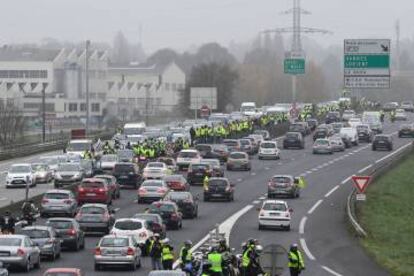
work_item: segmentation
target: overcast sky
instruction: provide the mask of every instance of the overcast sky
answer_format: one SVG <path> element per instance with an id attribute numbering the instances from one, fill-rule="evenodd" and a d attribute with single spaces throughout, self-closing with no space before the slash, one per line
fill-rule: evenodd
<path id="1" fill-rule="evenodd" d="M 130 41 L 134 42 L 138 41 L 140 23 L 143 30 L 143 46 L 150 52 L 160 48 L 171 47 L 180 50 L 185 49 L 191 45 L 197 45 L 207 42 L 216 41 L 226 46 L 231 40 L 243 42 L 255 36 L 260 30 L 291 25 L 291 16 L 279 14 L 283 11 L 291 7 L 293 0 L 121 0 L 14 0 L 10 1 L 2 0 L 0 43 L 38 42 L 44 37 L 54 37 L 62 40 L 79 41 L 87 38 L 96 41 L 112 42 L 114 34 L 119 30 L 123 31 Z M 313 14 L 304 16 L 302 21 L 304 26 L 331 30 L 335 34 L 330 36 L 314 35 L 314 38 L 324 44 L 342 44 L 343 38 L 366 38 L 377 37 L 394 39 L 394 21 L 400 18 L 402 37 L 414 37 L 414 0 L 302 0 L 302 7 Z"/>

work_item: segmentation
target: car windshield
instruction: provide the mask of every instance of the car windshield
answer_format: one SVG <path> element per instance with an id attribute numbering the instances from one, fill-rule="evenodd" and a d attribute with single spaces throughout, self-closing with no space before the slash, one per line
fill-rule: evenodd
<path id="1" fill-rule="evenodd" d="M 71 221 L 57 220 L 51 220 L 47 222 L 47 226 L 48 225 L 56 229 L 69 229 L 73 228 L 73 225 Z"/>
<path id="2" fill-rule="evenodd" d="M 161 187 L 163 186 L 163 182 L 161 181 L 144 181 L 141 186 L 142 187 Z"/>
<path id="3" fill-rule="evenodd" d="M 20 238 L 0 238 L 0 246 L 20 246 L 22 241 Z"/>
<path id="4" fill-rule="evenodd" d="M 198 163 L 196 164 L 191 164 L 191 168 L 194 170 L 199 170 L 208 169 L 209 165 L 207 164 Z"/>
<path id="5" fill-rule="evenodd" d="M 268 211 L 286 211 L 287 209 L 285 204 L 281 203 L 272 203 L 268 202 L 263 205 L 262 209 Z"/>
<path id="6" fill-rule="evenodd" d="M 12 166 L 9 171 L 9 172 L 14 173 L 30 173 L 31 171 L 31 170 L 30 166 Z"/>
<path id="7" fill-rule="evenodd" d="M 159 220 L 158 215 L 152 214 L 138 214 L 134 215 L 134 218 L 141 219 L 148 221 L 157 222 L 158 224 Z"/>
<path id="8" fill-rule="evenodd" d="M 137 230 L 142 228 L 143 227 L 141 222 L 140 221 L 130 220 L 122 220 L 124 221 L 119 221 L 115 222 L 114 228 L 121 230 Z"/>
<path id="9" fill-rule="evenodd" d="M 104 208 L 93 206 L 88 206 L 86 207 L 82 207 L 80 210 L 81 213 L 84 214 L 98 214 L 102 215 L 106 213 L 106 210 Z"/>
<path id="10" fill-rule="evenodd" d="M 103 247 L 127 247 L 129 244 L 128 238 L 114 237 L 106 237 L 108 238 L 103 238 L 100 243 L 100 246 Z"/>
<path id="11" fill-rule="evenodd" d="M 210 179 L 208 183 L 209 186 L 227 186 L 228 184 L 228 182 L 226 180 L 222 179 Z"/>
<path id="12" fill-rule="evenodd" d="M 274 143 L 261 143 L 261 148 L 272 149 L 276 148 L 276 144 Z"/>
<path id="13" fill-rule="evenodd" d="M 69 194 L 65 193 L 46 193 L 44 196 L 45 199 L 54 199 L 58 200 L 63 199 L 67 199 L 69 198 Z"/>
<path id="14" fill-rule="evenodd" d="M 149 168 L 162 168 L 164 167 L 164 163 L 158 162 L 156 163 L 148 163 L 147 166 Z"/>
<path id="15" fill-rule="evenodd" d="M 230 158 L 235 159 L 246 159 L 246 155 L 242 153 L 232 153 L 230 156 Z"/>
<path id="16" fill-rule="evenodd" d="M 79 165 L 75 164 L 67 163 L 63 163 L 65 164 L 60 164 L 57 170 L 60 171 L 74 171 L 78 172 L 80 170 Z"/>
<path id="17" fill-rule="evenodd" d="M 291 178 L 282 176 L 276 176 L 272 178 L 272 182 L 279 183 L 289 183 L 291 182 Z"/>
<path id="18" fill-rule="evenodd" d="M 115 155 L 103 155 L 101 158 L 101 162 L 116 162 L 117 160 L 117 156 Z"/>
<path id="19" fill-rule="evenodd" d="M 194 158 L 198 155 L 197 154 L 196 152 L 180 152 L 178 156 L 178 157 L 183 158 Z"/>
<path id="20" fill-rule="evenodd" d="M 329 143 L 329 141 L 327 140 L 316 140 L 315 143 L 315 145 L 328 145 Z"/>
<path id="21" fill-rule="evenodd" d="M 42 171 L 46 171 L 48 170 L 48 166 L 45 164 L 32 164 L 32 169 L 37 172 Z"/>
<path id="22" fill-rule="evenodd" d="M 132 164 L 116 164 L 114 170 L 117 172 L 133 172 L 134 170 L 134 165 Z"/>
<path id="23" fill-rule="evenodd" d="M 163 204 L 155 203 L 157 204 L 153 204 L 149 206 L 150 211 L 158 213 L 159 212 L 174 212 L 175 210 L 175 209 L 174 205 L 170 204 Z"/>
<path id="24" fill-rule="evenodd" d="M 43 239 L 51 237 L 49 231 L 45 230 L 35 229 L 24 229 L 20 232 L 24 235 L 27 235 L 29 238 L 34 239 Z"/>

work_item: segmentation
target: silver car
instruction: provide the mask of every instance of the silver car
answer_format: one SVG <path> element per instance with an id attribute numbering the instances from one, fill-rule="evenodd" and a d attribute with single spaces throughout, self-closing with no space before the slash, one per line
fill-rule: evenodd
<path id="1" fill-rule="evenodd" d="M 22 268 L 27 272 L 34 268 L 40 268 L 40 251 L 39 247 L 34 244 L 28 236 L 22 235 L 0 235 L 0 262 L 7 266 L 13 266 L 17 267 Z"/>
<path id="2" fill-rule="evenodd" d="M 43 217 L 51 215 L 67 215 L 72 217 L 76 214 L 76 210 L 78 206 L 75 196 L 71 191 L 67 190 L 48 190 L 43 196 L 41 201 L 41 205 L 40 212 Z"/>
<path id="3" fill-rule="evenodd" d="M 138 190 L 138 203 L 142 203 L 146 201 L 156 201 L 162 199 L 168 193 L 169 189 L 168 185 L 167 184 L 164 180 L 145 180 L 141 185 L 141 186 Z"/>
<path id="4" fill-rule="evenodd" d="M 59 164 L 58 168 L 55 173 L 55 188 L 58 188 L 64 185 L 70 185 L 75 183 L 79 183 L 83 178 L 84 176 L 84 172 L 80 164 L 76 163 L 62 163 L 60 164 Z"/>
<path id="5" fill-rule="evenodd" d="M 49 258 L 54 261 L 55 259 L 60 257 L 61 251 L 61 240 L 57 236 L 56 232 L 52 227 L 46 226 L 29 226 L 20 230 L 19 233 L 20 234 L 28 236 L 34 244 L 40 248 L 40 253 L 42 257 Z"/>
<path id="6" fill-rule="evenodd" d="M 340 136 L 333 136 L 329 138 L 329 140 L 331 144 L 332 150 L 335 152 L 340 152 L 345 151 L 345 145 Z"/>
<path id="7" fill-rule="evenodd" d="M 119 160 L 117 155 L 115 154 L 106 154 L 108 155 L 103 155 L 100 160 L 99 163 L 98 169 L 102 172 L 105 173 L 112 173 L 113 169 L 114 169 L 115 165 L 118 161 Z"/>
<path id="8" fill-rule="evenodd" d="M 50 183 L 53 178 L 53 172 L 46 163 L 32 163 L 31 166 L 32 166 L 33 174 L 33 180 L 36 184 L 43 183 Z"/>
<path id="9" fill-rule="evenodd" d="M 313 154 L 332 154 L 333 152 L 333 150 L 329 139 L 324 139 L 318 139 L 314 142 L 313 147 Z"/>
<path id="10" fill-rule="evenodd" d="M 141 266 L 141 251 L 138 243 L 133 236 L 107 235 L 102 238 L 97 245 L 95 249 L 95 253 L 94 257 L 95 263 L 95 270 L 100 270 L 106 265 L 117 265 L 130 267 L 129 268 L 134 271 Z"/>

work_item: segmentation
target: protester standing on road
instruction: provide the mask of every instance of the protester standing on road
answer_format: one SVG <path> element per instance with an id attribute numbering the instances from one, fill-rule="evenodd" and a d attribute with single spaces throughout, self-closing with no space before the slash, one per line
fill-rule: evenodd
<path id="1" fill-rule="evenodd" d="M 169 239 L 167 238 L 162 241 L 162 249 L 161 254 L 163 269 L 166 270 L 172 270 L 173 268 L 174 257 L 173 252 L 173 248 L 169 243 Z"/>
<path id="2" fill-rule="evenodd" d="M 160 235 L 157 233 L 156 232 L 150 242 L 149 249 L 149 255 L 151 258 L 152 269 L 155 270 L 162 270 L 162 265 L 161 261 L 162 253 L 162 246 L 160 242 Z"/>
<path id="3" fill-rule="evenodd" d="M 303 257 L 301 253 L 298 248 L 298 244 L 292 244 L 289 251 L 288 256 L 289 261 L 288 266 L 290 271 L 290 275 L 293 276 L 298 276 L 305 268 Z"/>

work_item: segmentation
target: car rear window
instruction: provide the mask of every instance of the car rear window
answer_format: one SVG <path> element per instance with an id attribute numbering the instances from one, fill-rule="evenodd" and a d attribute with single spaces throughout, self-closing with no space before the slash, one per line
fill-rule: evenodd
<path id="1" fill-rule="evenodd" d="M 158 163 L 148 163 L 147 166 L 149 168 L 163 168 L 164 166 L 164 164 L 160 162 L 156 162 Z"/>
<path id="2" fill-rule="evenodd" d="M 156 222 L 158 223 L 160 222 L 158 216 L 159 215 L 143 214 L 137 214 L 133 216 L 135 217 L 134 218 L 142 219 L 148 221 Z"/>
<path id="3" fill-rule="evenodd" d="M 198 163 L 196 164 L 191 164 L 191 168 L 195 170 L 206 169 L 208 169 L 209 165 L 207 164 Z"/>
<path id="4" fill-rule="evenodd" d="M 286 136 L 286 138 L 291 139 L 297 139 L 298 138 L 298 134 L 292 133 L 287 133 Z"/>
<path id="5" fill-rule="evenodd" d="M 129 245 L 129 241 L 127 238 L 113 237 L 103 238 L 100 244 L 101 247 L 126 247 Z"/>
<path id="6" fill-rule="evenodd" d="M 329 143 L 329 141 L 325 140 L 317 140 L 316 142 L 315 140 L 315 145 L 328 145 Z"/>
<path id="7" fill-rule="evenodd" d="M 37 229 L 31 229 L 25 230 L 24 228 L 21 232 L 21 234 L 26 235 L 30 238 L 33 239 L 49 238 L 50 236 L 49 231 Z"/>
<path id="8" fill-rule="evenodd" d="M 180 192 L 176 193 L 169 193 L 166 197 L 166 199 L 173 200 L 171 201 L 180 200 L 184 200 L 192 198 L 190 197 L 192 196 L 188 193 Z"/>
<path id="9" fill-rule="evenodd" d="M 157 204 L 153 204 L 149 206 L 150 211 L 157 212 L 174 212 L 175 210 L 175 209 L 174 205 L 170 204 L 163 204 L 155 203 Z"/>
<path id="10" fill-rule="evenodd" d="M 196 148 L 197 150 L 202 151 L 209 151 L 211 150 L 211 146 L 205 145 L 197 145 Z"/>
<path id="11" fill-rule="evenodd" d="M 0 238 L 0 246 L 19 246 L 21 245 L 21 241 L 23 241 L 19 238 Z"/>
<path id="12" fill-rule="evenodd" d="M 119 221 L 115 222 L 114 228 L 121 230 L 137 230 L 142 228 L 143 227 L 141 222 L 132 220 L 127 220 L 123 221 Z"/>
<path id="13" fill-rule="evenodd" d="M 237 146 L 238 144 L 238 142 L 236 141 L 230 140 L 226 140 L 228 141 L 224 141 L 223 143 L 228 146 Z"/>
<path id="14" fill-rule="evenodd" d="M 57 199 L 55 200 L 67 199 L 69 198 L 69 194 L 63 193 L 46 193 L 44 196 L 45 199 Z"/>
<path id="15" fill-rule="evenodd" d="M 227 186 L 228 182 L 226 180 L 220 179 L 211 179 L 210 181 L 209 179 L 208 185 L 211 186 Z"/>
<path id="16" fill-rule="evenodd" d="M 276 176 L 272 178 L 272 182 L 279 183 L 289 183 L 291 182 L 291 178 L 287 177 L 280 176 Z"/>
<path id="17" fill-rule="evenodd" d="M 279 203 L 265 203 L 262 208 L 263 210 L 270 211 L 286 211 L 287 209 L 285 204 Z"/>
<path id="18" fill-rule="evenodd" d="M 376 136 L 375 139 L 377 141 L 388 141 L 389 139 L 389 137 L 385 136 Z"/>
<path id="19" fill-rule="evenodd" d="M 82 207 L 80 210 L 81 213 L 84 214 L 105 214 L 106 212 L 106 210 L 104 208 L 92 206 L 87 206 L 89 207 Z"/>
<path id="20" fill-rule="evenodd" d="M 263 142 L 265 143 L 261 143 L 261 148 L 267 148 L 271 149 L 276 148 L 276 144 L 274 143 L 269 143 Z"/>
<path id="21" fill-rule="evenodd" d="M 117 172 L 133 172 L 134 170 L 134 166 L 131 164 L 116 164 L 114 170 Z"/>
<path id="22" fill-rule="evenodd" d="M 180 152 L 178 156 L 178 157 L 183 158 L 195 158 L 197 155 L 197 153 L 193 152 Z"/>
<path id="23" fill-rule="evenodd" d="M 251 143 L 251 141 L 246 139 L 243 139 L 239 140 L 242 146 L 243 145 L 250 145 Z"/>
<path id="24" fill-rule="evenodd" d="M 68 221 L 64 221 L 60 220 L 61 221 L 54 220 L 48 221 L 48 225 L 56 229 L 69 229 L 73 228 L 73 226 L 72 222 Z"/>
<path id="25" fill-rule="evenodd" d="M 231 155 L 230 153 L 230 158 L 235 159 L 246 159 L 246 155 L 242 153 L 232 153 Z"/>
<path id="26" fill-rule="evenodd" d="M 144 187 L 146 186 L 147 188 L 148 186 L 155 187 L 153 186 L 157 187 L 161 187 L 163 186 L 163 182 L 159 181 L 144 181 L 141 186 Z"/>
<path id="27" fill-rule="evenodd" d="M 86 181 L 82 182 L 81 186 L 83 187 L 92 188 L 104 188 L 105 186 L 106 185 L 102 182 L 98 181 Z"/>

